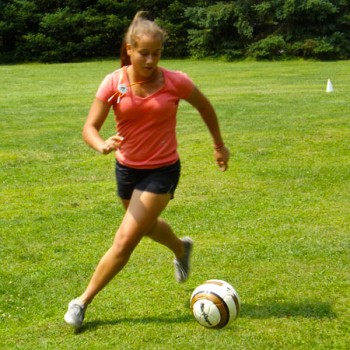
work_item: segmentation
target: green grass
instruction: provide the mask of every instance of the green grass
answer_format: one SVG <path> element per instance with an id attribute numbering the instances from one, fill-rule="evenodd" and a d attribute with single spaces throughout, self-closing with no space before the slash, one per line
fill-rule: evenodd
<path id="1" fill-rule="evenodd" d="M 104 157 L 87 148 L 81 138 L 81 129 L 98 85 L 104 76 L 118 66 L 112 61 L 69 64 L 0 66 L 1 143 L 0 148 L 1 213 L 0 232 L 0 349 L 7 349 L 339 349 L 348 349 L 350 324 L 349 228 L 350 182 L 349 80 L 350 62 L 243 62 L 185 61 L 162 61 L 165 67 L 184 70 L 208 96 L 217 110 L 225 139 L 232 152 L 230 167 L 226 173 L 219 172 L 213 163 L 211 140 L 197 113 L 184 102 L 180 107 L 178 121 L 178 137 L 183 169 L 180 185 L 164 216 L 179 235 L 191 235 L 195 241 L 192 276 L 185 285 L 174 283 L 171 252 L 146 239 L 137 248 L 129 264 L 94 301 L 88 309 L 84 331 L 77 335 L 64 325 L 63 318 L 68 301 L 83 291 L 98 261 L 110 244 L 124 212 L 115 195 L 113 156 Z M 190 314 L 189 297 L 196 286 L 208 278 L 226 279 L 238 290 L 242 301 L 241 317 L 232 325 L 222 330 L 209 330 L 198 325 Z M 105 136 L 114 132 L 112 114 L 102 131 Z M 332 80 L 335 92 L 325 93 L 327 78 Z"/>

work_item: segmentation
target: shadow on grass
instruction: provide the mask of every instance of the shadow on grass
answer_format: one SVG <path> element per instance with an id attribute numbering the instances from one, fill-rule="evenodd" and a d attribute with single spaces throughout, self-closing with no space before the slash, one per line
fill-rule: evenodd
<path id="1" fill-rule="evenodd" d="M 305 301 L 298 303 L 284 303 L 271 301 L 264 305 L 242 304 L 240 317 L 244 318 L 259 319 L 266 319 L 275 317 L 280 318 L 292 318 L 297 317 L 321 319 L 322 318 L 337 318 L 336 314 L 334 313 L 330 304 L 325 302 Z M 193 316 L 190 314 L 174 318 L 170 317 L 136 317 L 97 320 L 85 322 L 83 328 L 78 333 L 82 333 L 96 330 L 97 328 L 121 324 L 128 324 L 132 325 L 141 324 L 176 324 L 193 322 Z"/>
<path id="2" fill-rule="evenodd" d="M 88 322 L 84 323 L 83 327 L 79 333 L 82 333 L 94 330 L 100 327 L 115 325 L 120 324 L 125 324 L 127 323 L 132 325 L 135 324 L 172 324 L 181 323 L 194 322 L 191 314 L 186 316 L 181 316 L 176 318 L 164 317 L 155 317 L 133 318 L 125 318 L 98 320 Z"/>
<path id="3" fill-rule="evenodd" d="M 336 318 L 336 314 L 334 313 L 330 304 L 329 303 L 312 301 L 305 301 L 298 303 L 282 303 L 272 301 L 262 305 L 243 304 L 241 313 L 240 317 L 245 318 L 261 319 L 265 319 L 273 317 L 282 318 L 296 317 L 313 318 Z"/>

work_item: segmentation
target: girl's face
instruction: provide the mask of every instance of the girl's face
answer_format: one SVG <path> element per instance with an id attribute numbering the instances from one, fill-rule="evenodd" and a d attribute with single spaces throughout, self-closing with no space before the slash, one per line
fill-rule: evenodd
<path id="1" fill-rule="evenodd" d="M 138 40 L 134 46 L 127 44 L 127 53 L 130 57 L 131 62 L 134 70 L 135 75 L 139 76 L 141 78 L 146 79 L 150 78 L 157 68 L 158 63 L 160 59 L 162 47 L 162 43 L 161 39 L 157 36 L 147 35 L 142 35 Z"/>

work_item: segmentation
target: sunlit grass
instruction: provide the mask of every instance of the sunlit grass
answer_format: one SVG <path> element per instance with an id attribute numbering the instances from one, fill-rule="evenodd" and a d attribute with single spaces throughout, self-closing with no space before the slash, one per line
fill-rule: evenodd
<path id="1" fill-rule="evenodd" d="M 0 66 L 1 143 L 0 147 L 1 215 L 0 349 L 231 349 L 347 349 L 349 328 L 349 195 L 350 191 L 349 172 L 349 62 L 226 62 L 178 60 L 163 62 L 164 67 L 185 71 L 209 97 L 217 110 L 226 142 L 233 154 L 227 173 L 220 173 L 213 162 L 211 139 L 196 112 L 184 102 L 180 107 L 178 121 L 178 139 L 183 171 L 179 187 L 164 216 L 179 235 L 191 235 L 195 241 L 192 276 L 186 284 L 179 285 L 174 282 L 171 252 L 146 239 L 142 242 L 123 271 L 95 300 L 88 310 L 84 331 L 77 336 L 63 324 L 63 317 L 68 301 L 83 290 L 101 256 L 109 246 L 124 212 L 115 195 L 113 156 L 104 157 L 87 148 L 81 138 L 81 128 L 98 85 L 105 75 L 118 67 L 117 62 L 107 61 L 71 64 Z M 212 331 L 199 326 L 192 317 L 188 308 L 191 291 L 207 278 L 224 278 L 238 290 L 242 301 L 241 319 L 227 329 Z M 112 114 L 102 132 L 107 136 L 115 131 Z M 332 79 L 335 92 L 326 94 L 327 78 Z"/>

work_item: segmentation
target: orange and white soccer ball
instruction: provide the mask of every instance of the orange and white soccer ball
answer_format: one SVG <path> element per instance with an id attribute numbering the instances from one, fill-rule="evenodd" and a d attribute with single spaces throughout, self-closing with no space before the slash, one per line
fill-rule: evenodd
<path id="1" fill-rule="evenodd" d="M 210 328 L 223 328 L 238 317 L 240 312 L 240 297 L 234 288 L 228 283 L 222 280 L 212 279 L 205 282 L 197 287 L 193 292 L 190 299 L 190 307 L 195 318 L 202 326 Z"/>

